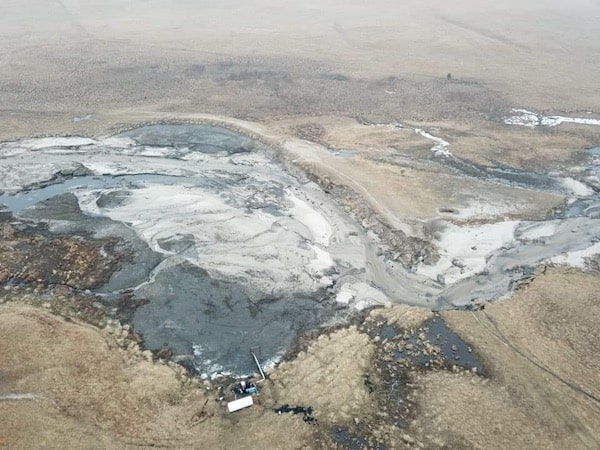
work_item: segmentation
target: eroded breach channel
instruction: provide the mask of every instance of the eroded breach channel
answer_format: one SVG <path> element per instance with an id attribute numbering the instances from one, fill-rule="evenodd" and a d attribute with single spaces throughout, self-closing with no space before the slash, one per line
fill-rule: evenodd
<path id="1" fill-rule="evenodd" d="M 369 235 L 314 183 L 290 176 L 270 157 L 270 149 L 242 135 L 217 127 L 185 124 L 144 126 L 115 136 L 93 139 L 76 137 L 33 139 L 0 144 L 0 203 L 19 220 L 46 224 L 51 233 L 118 239 L 131 257 L 121 261 L 119 270 L 94 291 L 108 302 L 119 292 L 131 289 L 136 297 L 150 300 L 134 312 L 133 323 L 149 348 L 172 347 L 179 360 L 186 360 L 207 377 L 223 371 L 239 375 L 255 370 L 247 349 L 259 346 L 263 357 L 274 361 L 293 344 L 297 335 L 308 329 L 345 320 L 350 311 L 388 302 L 419 304 L 435 309 L 465 307 L 501 297 L 530 275 L 535 264 L 555 258 L 585 258 L 599 252 L 600 221 L 594 211 L 599 202 L 595 187 L 581 193 L 572 203 L 568 215 L 541 222 L 506 222 L 471 226 L 443 225 L 435 241 L 441 256 L 436 264 L 409 271 L 400 265 L 382 258 Z M 595 176 L 597 165 L 588 166 Z"/>

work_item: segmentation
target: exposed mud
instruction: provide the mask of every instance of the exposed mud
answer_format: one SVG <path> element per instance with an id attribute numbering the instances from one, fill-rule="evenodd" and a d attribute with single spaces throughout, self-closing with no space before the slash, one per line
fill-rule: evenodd
<path id="1" fill-rule="evenodd" d="M 253 370 L 252 362 L 239 357 L 240 348 L 259 347 L 270 365 L 290 347 L 298 335 L 316 327 L 346 321 L 345 305 L 355 309 L 391 302 L 423 305 L 433 309 L 472 308 L 508 294 L 531 279 L 536 264 L 563 261 L 578 265 L 578 258 L 593 257 L 600 235 L 600 221 L 595 218 L 596 205 L 600 203 L 593 184 L 598 174 L 593 151 L 578 172 L 580 181 L 562 182 L 561 174 L 536 174 L 504 169 L 487 169 L 457 159 L 450 153 L 433 152 L 436 161 L 477 179 L 566 194 L 583 185 L 563 216 L 542 222 L 513 221 L 469 226 L 440 222 L 429 231 L 431 242 L 405 234 L 375 217 L 361 226 L 346 216 L 330 196 L 343 199 L 352 193 L 313 173 L 314 180 L 324 187 L 292 177 L 268 156 L 273 153 L 262 144 L 232 131 L 203 125 L 153 125 L 98 139 L 76 138 L 43 138 L 1 144 L 4 178 L 0 200 L 18 219 L 41 224 L 52 234 L 88 236 L 103 242 L 101 250 L 109 259 L 102 273 L 82 280 L 61 278 L 60 264 L 50 277 L 30 266 L 28 279 L 95 290 L 106 303 L 117 301 L 123 289 L 132 289 L 136 304 L 150 303 L 132 314 L 134 327 L 145 336 L 149 348 L 171 347 L 180 360 L 195 361 L 195 370 L 206 376 L 232 372 L 240 375 Z M 84 251 L 64 242 L 52 241 L 54 250 L 45 253 L 50 262 L 63 250 Z M 383 247 L 373 244 L 363 227 L 375 233 Z M 16 267 L 4 269 L 6 279 L 15 277 Z M 371 215 L 358 209 L 351 211 L 357 219 Z"/>
<path id="2" fill-rule="evenodd" d="M 127 252 L 105 282 L 88 285 L 108 303 L 120 297 L 119 292 L 129 288 L 137 299 L 148 299 L 150 303 L 133 313 L 133 323 L 151 349 L 170 346 L 179 360 L 196 360 L 195 371 L 206 376 L 232 372 L 240 375 L 254 370 L 253 362 L 243 357 L 249 347 L 258 347 L 270 365 L 292 344 L 298 334 L 325 323 L 345 320 L 346 313 L 339 313 L 338 295 L 344 287 L 353 289 L 352 303 L 361 308 L 388 301 L 386 295 L 370 284 L 365 262 L 366 238 L 359 226 L 346 217 L 315 184 L 297 181 L 269 159 L 259 143 L 224 129 L 195 125 L 158 125 L 134 129 L 116 137 L 93 140 L 74 138 L 34 140 L 5 144 L 2 149 L 5 160 L 16 158 L 15 167 L 22 171 L 4 179 L 5 189 L 15 192 L 1 196 L 7 207 L 18 219 L 43 224 L 52 233 L 83 233 L 94 238 L 111 239 Z M 44 167 L 47 158 L 55 167 L 81 165 L 95 174 L 60 181 L 52 172 L 37 171 L 36 190 L 29 181 L 24 168 Z"/>

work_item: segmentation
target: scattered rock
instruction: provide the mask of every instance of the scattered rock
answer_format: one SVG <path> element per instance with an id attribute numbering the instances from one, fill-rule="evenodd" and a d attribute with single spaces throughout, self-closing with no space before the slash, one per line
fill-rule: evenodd
<path id="1" fill-rule="evenodd" d="M 171 349 L 167 346 L 163 346 L 157 351 L 156 356 L 159 359 L 164 360 L 168 360 L 172 357 L 173 353 Z"/>

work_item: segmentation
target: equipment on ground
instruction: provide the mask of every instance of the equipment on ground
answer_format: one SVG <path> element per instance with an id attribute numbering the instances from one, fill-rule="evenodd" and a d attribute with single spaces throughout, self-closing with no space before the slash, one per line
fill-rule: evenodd
<path id="1" fill-rule="evenodd" d="M 239 410 L 253 405 L 253 397 L 250 395 L 243 397 L 227 403 L 227 407 L 229 412 L 231 413 Z"/>
<path id="2" fill-rule="evenodd" d="M 231 413 L 253 405 L 253 396 L 258 394 L 257 382 L 258 383 L 265 381 L 266 376 L 262 368 L 254 351 L 250 350 L 250 352 L 256 364 L 261 377 L 261 379 L 255 382 L 243 380 L 236 384 L 231 390 L 235 396 L 235 400 L 227 403 L 228 411 Z"/>

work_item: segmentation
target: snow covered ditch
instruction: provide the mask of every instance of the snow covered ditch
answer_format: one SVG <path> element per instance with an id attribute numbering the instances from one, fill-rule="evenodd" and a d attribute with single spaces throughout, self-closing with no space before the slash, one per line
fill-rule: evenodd
<path id="1" fill-rule="evenodd" d="M 568 123 L 586 125 L 600 125 L 600 119 L 592 118 L 582 118 L 559 116 L 560 115 L 550 116 L 546 116 L 524 109 L 513 108 L 510 112 L 514 113 L 503 120 L 506 125 L 514 125 L 534 128 L 539 126 L 548 127 L 554 127 L 564 123 Z"/>
<path id="2" fill-rule="evenodd" d="M 453 155 L 449 150 L 449 144 L 448 142 L 425 131 L 420 128 L 415 129 L 415 133 L 435 143 L 430 150 L 435 156 L 450 157 Z"/>

